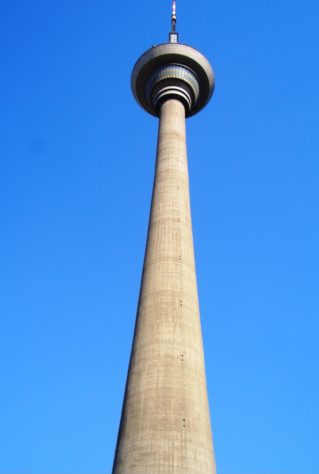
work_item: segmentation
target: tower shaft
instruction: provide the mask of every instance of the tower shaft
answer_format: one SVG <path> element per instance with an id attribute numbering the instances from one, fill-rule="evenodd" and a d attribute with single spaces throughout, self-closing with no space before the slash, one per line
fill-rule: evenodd
<path id="1" fill-rule="evenodd" d="M 113 470 L 113 474 L 214 474 L 215 470 L 206 383 L 194 257 L 189 190 L 185 124 L 185 109 L 182 102 L 173 98 L 165 101 L 158 110 L 160 115 L 155 176 L 144 264 L 135 330 Z"/>

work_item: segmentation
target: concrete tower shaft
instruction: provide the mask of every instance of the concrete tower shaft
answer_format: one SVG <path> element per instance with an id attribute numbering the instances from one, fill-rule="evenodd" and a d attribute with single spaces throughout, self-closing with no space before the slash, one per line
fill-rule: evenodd
<path id="1" fill-rule="evenodd" d="M 206 105 L 212 95 L 214 87 L 214 75 L 208 60 L 195 49 L 177 42 L 176 23 L 176 5 L 173 1 L 171 42 L 153 47 L 142 55 L 134 66 L 131 83 L 133 93 L 138 103 L 149 113 L 159 117 L 159 127 L 155 175 L 144 263 L 134 336 L 112 474 L 216 474 L 206 383 L 194 256 L 190 204 L 186 141 L 185 118 L 197 113 Z"/>
<path id="2" fill-rule="evenodd" d="M 185 109 L 181 100 L 169 99 L 160 106 L 160 117 L 155 177 L 145 257 L 135 331 L 114 465 L 113 474 L 214 474 L 215 470 L 206 383 L 196 280 L 191 219 L 185 127 Z"/>

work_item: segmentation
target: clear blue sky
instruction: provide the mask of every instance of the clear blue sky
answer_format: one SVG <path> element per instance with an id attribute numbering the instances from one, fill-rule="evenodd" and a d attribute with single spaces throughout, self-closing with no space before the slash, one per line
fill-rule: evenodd
<path id="1" fill-rule="evenodd" d="M 148 218 L 155 154 L 157 121 L 142 111 L 133 100 L 129 83 L 132 66 L 139 55 L 151 45 L 166 41 L 169 23 L 170 1 L 11 0 L 2 2 L 0 21 L 0 223 L 0 474 L 110 474 L 114 452 L 134 322 Z M 204 111 L 187 122 L 193 220 L 203 332 L 218 474 L 319 474 L 319 350 L 318 345 L 319 317 L 319 119 L 318 2 L 313 0 L 295 1 L 178 1 L 178 28 L 181 40 L 201 50 L 211 60 L 216 76 L 216 90 L 212 101 Z"/>

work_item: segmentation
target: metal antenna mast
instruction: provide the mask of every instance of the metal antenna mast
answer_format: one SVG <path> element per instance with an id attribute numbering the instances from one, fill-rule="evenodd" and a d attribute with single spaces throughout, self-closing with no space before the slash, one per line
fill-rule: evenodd
<path id="1" fill-rule="evenodd" d="M 178 34 L 176 31 L 176 24 L 177 20 L 176 11 L 176 1 L 174 0 L 172 2 L 171 27 L 171 31 L 169 34 L 169 42 L 172 43 L 177 43 L 178 41 Z"/>

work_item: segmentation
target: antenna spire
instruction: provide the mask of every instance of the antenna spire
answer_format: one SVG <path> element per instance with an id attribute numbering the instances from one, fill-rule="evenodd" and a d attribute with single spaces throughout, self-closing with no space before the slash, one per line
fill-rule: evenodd
<path id="1" fill-rule="evenodd" d="M 174 0 L 172 2 L 172 7 L 171 24 L 171 28 L 172 32 L 175 32 L 176 30 L 176 20 L 177 22 L 176 13 L 176 1 Z"/>
<path id="2" fill-rule="evenodd" d="M 176 31 L 176 24 L 177 20 L 176 11 L 176 1 L 174 0 L 172 0 L 172 5 L 171 24 L 171 31 L 169 34 L 169 42 L 172 43 L 177 43 L 178 41 L 178 34 Z"/>

